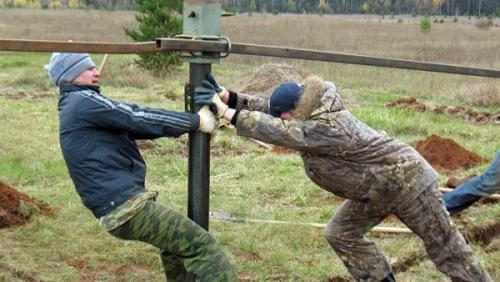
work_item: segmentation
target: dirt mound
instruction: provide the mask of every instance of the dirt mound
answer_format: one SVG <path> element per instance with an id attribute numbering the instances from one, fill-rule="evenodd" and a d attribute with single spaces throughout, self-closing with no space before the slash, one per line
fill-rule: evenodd
<path id="1" fill-rule="evenodd" d="M 475 226 L 468 230 L 463 232 L 464 237 L 467 242 L 478 242 L 486 246 L 490 244 L 494 239 L 500 237 L 500 221 L 495 222 L 479 226 Z"/>
<path id="2" fill-rule="evenodd" d="M 432 112 L 437 114 L 441 114 L 466 120 L 475 124 L 482 124 L 490 122 L 496 124 L 500 124 L 500 113 L 494 113 L 480 112 L 462 107 L 455 107 L 443 105 L 429 106 L 422 103 L 418 102 L 416 98 L 412 97 L 401 97 L 385 105 L 385 106 L 389 108 L 396 107 L 401 107 L 412 110 L 420 112 Z"/>
<path id="3" fill-rule="evenodd" d="M 406 257 L 404 257 L 395 262 L 391 265 L 392 268 L 395 273 L 399 273 L 407 271 L 408 269 L 417 264 L 422 260 L 427 257 L 427 254 L 422 250 L 418 250 L 418 251 L 411 253 Z"/>
<path id="4" fill-rule="evenodd" d="M 51 214 L 52 210 L 48 205 L 40 201 L 30 197 L 25 194 L 18 191 L 11 186 L 1 181 L 0 182 L 0 228 L 4 228 L 12 226 L 19 226 L 25 224 L 26 222 L 34 213 Z"/>
<path id="5" fill-rule="evenodd" d="M 441 137 L 433 134 L 425 140 L 417 142 L 416 149 L 435 169 L 442 170 L 446 170 L 467 169 L 479 164 L 482 160 L 482 158 L 476 154 L 468 151 L 451 139 Z"/>
<path id="6" fill-rule="evenodd" d="M 484 247 L 490 250 L 496 248 L 496 245 L 491 246 L 489 245 L 497 239 L 500 235 L 500 222 L 499 221 L 486 224 L 464 228 L 460 230 L 463 236 L 468 243 L 474 242 L 478 242 Z M 411 253 L 407 256 L 400 259 L 392 264 L 392 268 L 395 273 L 401 273 L 406 271 L 427 257 L 426 253 L 422 249 Z"/>
<path id="7" fill-rule="evenodd" d="M 244 93 L 253 94 L 262 97 L 269 98 L 275 87 L 284 82 L 289 81 L 303 81 L 308 74 L 305 70 L 292 66 L 284 64 L 265 64 L 248 77 L 244 82 L 240 83 L 233 88 Z"/>
<path id="8" fill-rule="evenodd" d="M 303 82 L 305 78 L 311 74 L 300 68 L 284 64 L 274 64 L 265 64 L 256 70 L 244 80 L 237 83 L 229 88 L 239 92 L 253 95 L 268 99 L 276 87 L 282 83 L 289 81 Z M 337 91 L 346 106 L 350 108 L 359 107 L 354 98 L 349 92 L 341 91 L 337 84 Z"/>
<path id="9" fill-rule="evenodd" d="M 412 97 L 401 97 L 385 105 L 386 107 L 390 108 L 398 106 L 406 108 L 421 112 L 424 112 L 429 109 L 423 104 L 417 102 L 416 98 Z"/>

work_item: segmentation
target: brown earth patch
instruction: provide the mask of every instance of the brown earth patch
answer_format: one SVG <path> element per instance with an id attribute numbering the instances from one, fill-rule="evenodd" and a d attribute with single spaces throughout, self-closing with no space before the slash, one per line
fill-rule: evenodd
<path id="1" fill-rule="evenodd" d="M 483 198 L 479 199 L 478 203 L 481 204 L 494 204 L 499 202 L 499 200 L 497 199 L 485 197 L 481 197 Z"/>
<path id="2" fill-rule="evenodd" d="M 297 151 L 292 149 L 280 146 L 273 146 L 271 151 L 274 153 L 283 154 L 292 154 L 297 153 Z"/>
<path id="3" fill-rule="evenodd" d="M 135 141 L 137 145 L 140 150 L 145 150 L 157 147 L 158 146 L 154 141 L 150 140 L 135 140 Z"/>
<path id="4" fill-rule="evenodd" d="M 56 97 L 57 95 L 57 93 L 55 92 L 50 92 L 47 91 L 45 92 L 34 93 L 33 97 L 32 95 L 32 99 L 42 99 Z"/>
<path id="5" fill-rule="evenodd" d="M 394 272 L 397 273 L 404 272 L 413 266 L 417 264 L 418 264 L 418 262 L 427 257 L 427 255 L 425 251 L 421 250 L 412 253 L 406 257 L 403 258 L 393 263 L 392 264 L 391 266 Z"/>
<path id="6" fill-rule="evenodd" d="M 236 255 L 243 261 L 261 261 L 262 259 L 262 257 L 256 253 L 254 252 L 240 252 Z"/>
<path id="7" fill-rule="evenodd" d="M 21 91 L 20 92 L 8 94 L 6 96 L 7 99 L 14 100 L 18 100 L 22 99 L 27 98 L 27 94 L 25 92 Z"/>
<path id="8" fill-rule="evenodd" d="M 42 202 L 16 190 L 16 189 L 4 182 L 0 181 L 0 228 L 5 228 L 13 226 L 19 226 L 25 224 L 33 214 L 38 213 L 49 215 L 52 213 L 52 209 L 47 204 Z"/>
<path id="9" fill-rule="evenodd" d="M 442 170 L 447 170 L 466 169 L 478 165 L 483 159 L 478 155 L 467 150 L 451 139 L 438 136 L 434 134 L 424 140 L 417 142 L 416 149 L 435 169 Z"/>
<path id="10" fill-rule="evenodd" d="M 449 177 L 445 185 L 445 187 L 451 188 L 455 188 L 459 186 L 463 181 L 460 179 L 456 177 Z"/>
<path id="11" fill-rule="evenodd" d="M 20 92 L 13 93 L 9 93 L 5 95 L 6 98 L 12 100 L 31 99 L 35 100 L 37 99 L 41 99 L 55 97 L 58 95 L 54 92 L 44 91 L 46 92 L 37 92 L 29 93 L 22 91 L 18 91 Z"/>
<path id="12" fill-rule="evenodd" d="M 487 247 L 486 250 L 491 252 L 496 250 L 499 247 L 496 245 L 489 246 L 491 242 L 496 242 L 496 239 L 500 237 L 500 221 L 491 223 L 477 226 L 473 226 L 468 228 L 464 228 L 461 232 L 463 236 L 468 243 L 473 242 L 478 242 Z M 424 250 L 420 250 L 409 254 L 409 255 L 391 264 L 393 270 L 395 273 L 404 272 L 410 268 L 415 265 L 420 261 L 426 258 L 427 256 Z"/>
<path id="13" fill-rule="evenodd" d="M 88 262 L 84 259 L 74 258 L 72 258 L 65 256 L 64 255 L 61 259 L 68 265 L 78 269 L 81 270 L 82 270 L 87 266 Z"/>
<path id="14" fill-rule="evenodd" d="M 485 246 L 489 245 L 492 241 L 494 239 L 500 235 L 500 221 L 490 223 L 478 226 L 474 226 L 467 230 L 462 232 L 463 235 L 467 242 L 478 242 Z"/>
<path id="15" fill-rule="evenodd" d="M 115 263 L 108 261 L 100 261 L 100 263 L 97 267 L 91 265 L 87 260 L 80 258 L 73 258 L 66 256 L 62 256 L 60 259 L 67 265 L 75 268 L 79 270 L 82 276 L 80 281 L 100 281 L 104 273 L 115 273 L 117 276 L 116 281 L 124 281 L 123 279 L 127 277 L 127 273 L 145 273 L 150 271 L 150 267 L 145 265 L 141 265 L 130 263 Z"/>
<path id="16" fill-rule="evenodd" d="M 327 282 L 348 282 L 352 281 L 352 279 L 348 277 L 342 276 L 334 276 L 336 277 L 331 277 L 327 279 Z"/>
<path id="17" fill-rule="evenodd" d="M 426 105 L 417 101 L 417 99 L 413 97 L 402 97 L 398 98 L 391 102 L 386 104 L 385 107 L 391 108 L 396 107 L 400 107 L 420 112 L 432 112 L 437 114 L 441 114 L 462 119 L 470 122 L 474 124 L 481 124 L 488 123 L 500 124 L 500 113 L 496 113 L 480 112 L 470 109 L 462 107 L 457 107 L 442 105 L 443 104 L 432 106 Z"/>

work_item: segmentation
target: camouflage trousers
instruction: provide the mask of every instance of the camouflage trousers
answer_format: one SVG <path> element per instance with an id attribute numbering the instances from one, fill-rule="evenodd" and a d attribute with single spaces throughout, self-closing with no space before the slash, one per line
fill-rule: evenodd
<path id="1" fill-rule="evenodd" d="M 235 272 L 220 247 L 209 233 L 188 218 L 166 207 L 149 199 L 147 205 L 142 209 L 130 220 L 124 224 L 108 232 L 118 238 L 126 240 L 133 240 L 145 242 L 159 248 L 162 262 L 165 272 L 168 281 L 187 281 L 193 273 L 197 281 L 238 281 Z"/>
<path id="2" fill-rule="evenodd" d="M 379 223 L 390 214 L 394 214 L 408 227 L 423 240 L 427 253 L 438 269 L 451 278 L 452 281 L 492 281 L 489 275 L 480 265 L 462 236 L 452 222 L 450 217 L 441 198 L 437 183 L 433 183 L 417 196 L 415 200 L 410 201 L 389 211 L 385 214 L 376 214 L 370 203 L 350 200 L 345 201 L 328 223 L 325 234 L 328 241 L 356 281 L 381 281 L 392 274 L 391 267 L 382 253 L 378 249 L 373 242 L 363 235 Z"/>

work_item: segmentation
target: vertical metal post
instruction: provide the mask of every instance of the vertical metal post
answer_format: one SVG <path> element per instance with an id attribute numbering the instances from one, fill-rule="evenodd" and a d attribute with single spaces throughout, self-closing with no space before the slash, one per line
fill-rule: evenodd
<path id="1" fill-rule="evenodd" d="M 189 158 L 188 181 L 188 217 L 207 230 L 209 229 L 209 180 L 210 158 L 210 135 L 198 132 L 194 132 L 189 135 Z M 220 0 L 184 0 L 183 15 L 183 33 L 180 37 L 190 38 L 194 40 L 217 40 L 220 36 L 220 17 L 221 9 Z M 192 112 L 196 112 L 200 109 L 193 107 L 191 97 L 195 96 L 194 88 L 201 85 L 201 81 L 206 78 L 206 75 L 211 72 L 211 63 L 219 63 L 219 54 L 207 54 L 201 53 L 187 59 L 190 64 L 190 75 L 189 86 L 186 87 L 187 103 L 191 103 L 190 108 Z"/>
<path id="2" fill-rule="evenodd" d="M 209 222 L 208 218 L 209 212 L 209 195 L 210 149 L 210 135 L 199 132 L 193 132 L 189 134 L 189 157 L 188 180 L 188 217 L 207 230 L 209 229 Z M 193 91 L 194 87 L 201 85 L 201 82 L 211 70 L 211 64 L 190 63 L 190 86 L 191 94 L 194 95 Z M 193 112 L 197 112 L 200 107 L 192 107 Z"/>

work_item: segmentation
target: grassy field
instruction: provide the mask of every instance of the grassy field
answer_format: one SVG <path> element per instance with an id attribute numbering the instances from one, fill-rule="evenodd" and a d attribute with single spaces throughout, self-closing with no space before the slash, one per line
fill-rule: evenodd
<path id="1" fill-rule="evenodd" d="M 54 209 L 53 217 L 39 216 L 21 228 L 0 229 L 0 281 L 162 281 L 163 275 L 156 249 L 139 243 L 119 241 L 100 229 L 95 219 L 82 205 L 69 178 L 58 144 L 57 89 L 51 86 L 42 66 L 49 61 L 50 54 L 0 52 L 0 179 L 11 184 L 21 191 L 46 202 Z M 444 103 L 448 105 L 473 107 L 480 111 L 500 112 L 500 85 L 499 80 L 368 67 L 237 56 L 232 56 L 212 68 L 223 84 L 236 87 L 263 62 L 282 62 L 302 68 L 336 82 L 342 93 L 359 105 L 351 110 L 359 119 L 412 145 L 433 133 L 453 139 L 466 148 L 488 159 L 500 148 L 500 125 L 474 125 L 462 120 L 439 115 L 382 107 L 386 103 L 406 94 L 429 104 Z M 400 23 L 397 18 L 288 15 L 283 16 L 261 15 L 239 15 L 223 19 L 223 33 L 234 41 L 318 49 L 399 58 L 424 60 L 500 69 L 500 28 L 478 29 L 474 21 L 461 18 L 456 24 L 448 17 L 443 24 L 434 24 L 429 34 L 420 34 L 417 18 L 403 17 Z M 212 137 L 211 182 L 211 210 L 248 218 L 325 223 L 340 204 L 339 199 L 313 185 L 304 174 L 301 159 L 295 154 L 276 154 L 224 130 Z M 321 229 L 313 227 L 211 221 L 210 230 L 233 262 L 241 281 L 327 281 L 350 276 L 323 237 Z M 121 26 L 134 26 L 133 12 L 0 10 L 0 35 L 6 38 L 19 38 L 102 41 L 127 41 Z M 109 56 L 103 75 L 103 93 L 109 97 L 142 105 L 183 110 L 183 86 L 189 76 L 186 65 L 158 79 L 133 66 L 135 55 Z M 186 137 L 175 139 L 159 139 L 156 147 L 142 151 L 148 165 L 147 187 L 160 192 L 159 201 L 181 212 L 186 213 L 187 191 Z M 422 243 L 413 235 L 388 235 L 370 234 L 392 263 L 399 261 L 422 249 Z M 496 222 L 500 215 L 500 204 L 477 204 L 455 220 L 462 227 Z M 447 279 L 425 258 L 397 275 L 398 281 L 442 281 Z M 495 281 L 500 281 L 500 252 L 498 240 L 486 247 L 474 241 L 472 248 Z M 443 182 L 451 175 L 463 176 L 484 171 L 487 162 L 473 168 L 440 175 Z M 490 103 L 482 107 L 473 106 L 478 96 Z M 384 222 L 385 226 L 403 226 L 397 222 Z M 103 56 L 94 56 L 98 65 Z"/>

